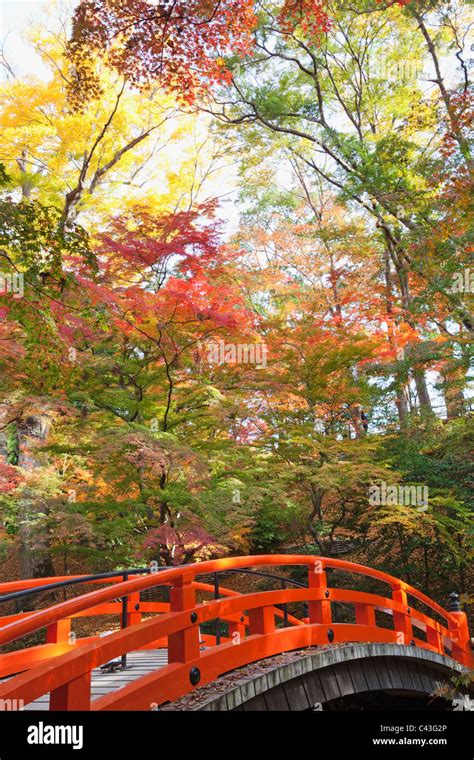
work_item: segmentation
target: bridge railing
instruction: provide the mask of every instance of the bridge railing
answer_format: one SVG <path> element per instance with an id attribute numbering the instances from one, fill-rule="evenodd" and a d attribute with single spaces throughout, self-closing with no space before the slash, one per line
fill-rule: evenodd
<path id="1" fill-rule="evenodd" d="M 376 570 L 341 560 L 311 556 L 266 555 L 217 560 L 165 570 L 145 577 L 135 577 L 66 601 L 0 627 L 0 644 L 104 604 L 120 596 L 131 597 L 142 590 L 166 583 L 170 586 L 169 611 L 73 649 L 10 679 L 0 687 L 0 699 L 23 699 L 26 704 L 50 692 L 50 709 L 108 709 L 145 710 L 175 699 L 229 671 L 265 657 L 300 648 L 355 642 L 379 642 L 420 647 L 451 657 L 467 667 L 473 666 L 466 616 L 462 611 L 447 611 L 421 592 L 398 579 Z M 196 596 L 200 583 L 195 579 L 203 574 L 266 566 L 284 566 L 304 565 L 307 569 L 308 586 L 238 594 L 232 592 L 217 599 L 198 602 Z M 168 646 L 168 665 L 137 679 L 121 689 L 91 702 L 90 687 L 92 670 L 111 660 L 166 638 Z M 330 588 L 327 576 L 327 569 L 336 569 L 382 581 L 390 586 L 390 596 L 349 589 Z M 227 620 L 230 636 L 203 648 L 199 627 L 214 620 Z M 307 617 L 290 625 L 283 619 L 277 606 L 301 603 L 307 603 Z M 333 604 L 353 605 L 356 623 L 338 623 L 333 620 Z M 390 614 L 393 620 L 393 629 L 381 627 L 376 618 L 377 610 Z M 428 615 L 409 604 L 409 597 L 431 610 Z M 425 641 L 416 634 L 419 630 L 424 631 Z"/>
<path id="2" fill-rule="evenodd" d="M 107 622 L 101 621 L 97 627 L 110 629 L 113 625 L 123 628 L 142 622 L 143 616 L 170 612 L 170 602 L 141 599 L 139 591 L 114 600 L 95 605 L 50 623 L 46 627 L 46 643 L 17 649 L 0 657 L 0 678 L 20 672 L 71 649 L 71 647 L 80 646 L 100 638 L 100 634 L 80 636 L 72 630 L 72 621 L 79 618 L 107 618 Z M 26 598 L 77 588 L 83 589 L 89 585 L 119 583 L 141 574 L 160 572 L 167 568 L 145 568 L 83 576 L 64 576 L 8 582 L 0 585 L 0 605 L 19 601 Z M 193 585 L 201 596 L 210 595 L 215 597 L 237 595 L 238 592 L 221 585 L 222 575 L 213 572 L 213 583 L 195 581 Z M 229 633 L 234 630 L 233 620 L 222 618 L 215 621 L 214 634 L 201 633 L 201 643 L 209 646 L 228 639 L 222 633 L 221 624 L 228 626 Z M 0 631 L 12 623 L 29 618 L 37 609 L 0 616 Z M 272 574 L 251 570 L 242 570 L 247 574 L 260 578 L 270 579 L 285 584 L 301 586 L 298 582 Z M 275 608 L 275 613 L 285 624 L 300 625 L 301 621 L 288 613 L 285 604 L 282 610 Z M 149 643 L 147 649 L 167 647 L 167 639 L 163 638 Z M 171 583 L 153 584 L 152 589 L 162 589 L 169 593 Z M 14 632 L 5 639 L 2 633 L 2 645 L 17 638 Z M 126 666 L 126 653 L 122 658 L 122 666 Z M 248 623 L 245 616 L 241 623 Z"/>

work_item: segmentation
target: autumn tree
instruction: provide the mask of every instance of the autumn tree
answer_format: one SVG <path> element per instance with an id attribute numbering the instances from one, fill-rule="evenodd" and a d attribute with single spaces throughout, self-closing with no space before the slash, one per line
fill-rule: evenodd
<path id="1" fill-rule="evenodd" d="M 210 108 L 223 122 L 240 128 L 239 139 L 266 151 L 276 164 L 280 158 L 289 164 L 306 195 L 313 195 L 319 181 L 336 192 L 349 209 L 358 208 L 379 233 L 381 277 L 385 282 L 387 322 L 396 329 L 405 322 L 418 338 L 405 347 L 405 364 L 414 381 L 420 408 L 430 412 L 432 404 L 425 374 L 439 359 L 437 339 L 448 338 L 443 320 L 428 320 L 419 294 L 429 291 L 434 310 L 441 305 L 447 320 L 453 320 L 470 333 L 473 324 L 465 294 L 451 292 L 452 272 L 462 270 L 466 260 L 466 241 L 448 233 L 436 250 L 449 252 L 449 265 L 444 267 L 437 253 L 434 261 L 426 256 L 426 241 L 440 232 L 439 222 L 447 212 L 443 199 L 445 185 L 439 174 L 444 163 L 444 139 L 438 132 L 439 119 L 450 134 L 451 157 L 450 178 L 464 177 L 470 166 L 467 150 L 467 125 L 468 101 L 465 59 L 463 55 L 463 8 L 455 11 L 413 2 L 407 5 L 359 3 L 346 9 L 337 3 L 328 3 L 331 26 L 322 34 L 316 34 L 301 23 L 290 31 L 280 28 L 275 7 L 264 8 L 256 34 L 257 55 L 243 63 L 228 61 L 233 73 L 232 85 L 221 93 Z M 448 44 L 456 48 L 461 73 L 456 84 L 448 92 L 439 66 Z M 435 91 L 427 92 L 423 82 L 423 68 L 435 67 Z M 407 416 L 401 377 L 398 404 L 401 420 Z M 444 36 L 435 31 L 443 26 Z"/>

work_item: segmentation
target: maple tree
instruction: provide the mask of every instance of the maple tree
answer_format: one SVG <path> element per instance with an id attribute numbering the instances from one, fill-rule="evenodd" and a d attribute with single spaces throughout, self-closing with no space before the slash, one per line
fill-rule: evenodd
<path id="1" fill-rule="evenodd" d="M 91 56 L 109 54 L 111 64 L 132 82 L 140 83 L 158 80 L 163 88 L 175 91 L 184 102 L 192 102 L 203 84 L 225 80 L 229 75 L 222 56 L 231 52 L 243 55 L 251 44 L 251 31 L 256 21 L 253 0 L 193 0 L 186 2 L 162 0 L 152 4 L 139 0 L 122 0 L 115 2 L 108 0 L 85 0 L 79 3 L 74 15 L 72 36 L 68 46 L 68 53 L 72 66 L 72 83 L 70 89 L 74 102 L 79 102 L 92 88 L 96 93 L 101 91 L 101 85 L 95 74 Z"/>

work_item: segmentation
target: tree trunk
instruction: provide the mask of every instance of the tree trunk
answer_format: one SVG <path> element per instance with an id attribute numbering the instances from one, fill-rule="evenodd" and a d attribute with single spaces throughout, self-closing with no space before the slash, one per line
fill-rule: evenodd
<path id="1" fill-rule="evenodd" d="M 404 387 L 397 391 L 396 401 L 395 401 L 397 409 L 400 424 L 402 427 L 405 423 L 409 412 L 409 409 L 406 395 Z"/>
<path id="2" fill-rule="evenodd" d="M 442 372 L 443 386 L 443 393 L 447 414 L 447 419 L 452 420 L 461 417 L 464 411 L 465 399 L 462 391 L 459 386 L 464 383 L 457 382 L 449 371 L 445 372 Z"/>
<path id="3" fill-rule="evenodd" d="M 462 350 L 462 358 L 457 358 L 451 350 L 451 354 L 441 366 L 440 373 L 442 380 L 442 390 L 446 407 L 448 420 L 455 419 L 463 415 L 465 404 L 464 389 L 467 383 L 466 377 L 470 363 L 470 352 L 466 350 Z"/>
<path id="4" fill-rule="evenodd" d="M 390 242 L 386 236 L 386 244 L 384 250 L 384 264 L 385 286 L 386 308 L 387 314 L 393 327 L 393 295 L 392 272 L 391 255 L 389 246 Z M 405 424 L 409 411 L 408 402 L 405 389 L 406 383 L 406 377 L 402 377 L 401 373 L 395 370 L 395 382 L 397 390 L 396 401 L 395 399 L 400 425 L 401 427 Z M 393 351 L 397 349 L 393 328 L 388 329 L 388 340 Z"/>
<path id="5" fill-rule="evenodd" d="M 415 383 L 418 397 L 418 401 L 420 409 L 427 411 L 432 411 L 431 400 L 429 394 L 424 371 L 420 369 L 416 369 L 412 372 Z"/>
<path id="6" fill-rule="evenodd" d="M 39 514 L 47 512 L 46 504 L 36 501 L 34 493 L 29 494 L 25 489 L 20 505 L 20 512 L 18 517 L 19 527 L 19 552 L 21 579 L 55 576 L 50 546 L 50 536 L 47 528 Z M 43 440 L 47 437 L 50 420 L 47 415 L 35 415 L 22 420 L 20 427 L 20 431 L 27 431 L 28 436 L 33 436 Z M 38 465 L 31 456 L 26 457 L 22 449 L 22 433 L 18 433 L 18 464 L 34 467 Z"/>
<path id="7" fill-rule="evenodd" d="M 311 512 L 308 518 L 308 526 L 310 533 L 315 541 L 321 553 L 324 554 L 324 545 L 313 523 L 316 516 L 321 523 L 323 519 L 322 504 L 324 493 L 321 489 L 317 488 L 311 483 L 309 489 L 312 507 Z"/>

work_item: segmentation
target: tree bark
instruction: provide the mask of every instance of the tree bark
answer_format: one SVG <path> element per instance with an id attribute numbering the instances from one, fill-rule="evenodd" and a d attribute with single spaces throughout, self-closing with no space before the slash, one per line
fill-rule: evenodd
<path id="1" fill-rule="evenodd" d="M 424 370 L 420 369 L 416 369 L 412 372 L 415 383 L 417 392 L 419 407 L 424 411 L 432 411 L 432 407 Z"/>

